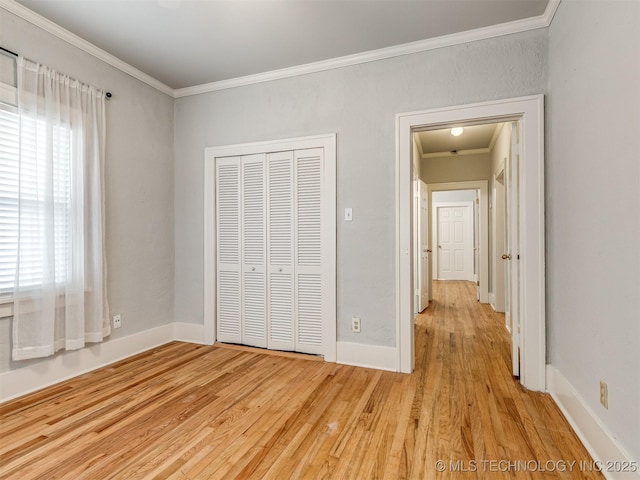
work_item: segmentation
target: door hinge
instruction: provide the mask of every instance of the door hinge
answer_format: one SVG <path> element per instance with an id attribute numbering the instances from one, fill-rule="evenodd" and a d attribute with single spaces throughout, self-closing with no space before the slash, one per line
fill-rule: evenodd
<path id="1" fill-rule="evenodd" d="M 477 281 L 477 286 L 480 286 L 480 281 Z"/>

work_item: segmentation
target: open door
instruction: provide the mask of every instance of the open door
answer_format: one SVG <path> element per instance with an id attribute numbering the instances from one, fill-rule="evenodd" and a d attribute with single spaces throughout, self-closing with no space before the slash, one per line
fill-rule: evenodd
<path id="1" fill-rule="evenodd" d="M 415 225 L 415 270 L 415 309 L 416 313 L 421 312 L 428 307 L 429 301 L 429 260 L 428 237 L 428 193 L 426 184 L 421 180 L 415 180 L 415 199 L 414 203 Z"/>
<path id="2" fill-rule="evenodd" d="M 505 241 L 506 251 L 501 258 L 506 262 L 505 269 L 505 283 L 507 291 L 505 301 L 505 317 L 507 325 L 510 326 L 512 341 L 512 372 L 515 377 L 520 377 L 520 333 L 519 286 L 519 210 L 518 206 L 519 178 L 519 161 L 520 157 L 519 150 L 519 138 L 518 123 L 511 123 L 511 149 L 509 158 L 505 166 L 505 196 L 506 218 L 506 236 Z"/>

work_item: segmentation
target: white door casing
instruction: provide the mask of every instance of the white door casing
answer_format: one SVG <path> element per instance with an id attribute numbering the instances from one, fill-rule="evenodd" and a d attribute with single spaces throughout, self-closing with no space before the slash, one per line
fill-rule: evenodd
<path id="1" fill-rule="evenodd" d="M 411 236 L 412 185 L 411 136 L 414 129 L 434 128 L 439 129 L 456 124 L 482 124 L 509 121 L 520 121 L 521 160 L 518 175 L 521 187 L 518 194 L 519 206 L 519 241 L 520 289 L 518 293 L 520 300 L 520 333 L 521 343 L 520 382 L 526 387 L 533 390 L 544 391 L 546 386 L 545 373 L 545 357 L 544 198 L 544 135 L 543 94 L 532 96 L 484 102 L 475 104 L 447 107 L 417 112 L 396 114 L 396 190 L 397 194 L 396 209 L 396 332 L 399 371 L 411 373 L 414 363 L 413 338 L 413 290 Z"/>
<path id="2" fill-rule="evenodd" d="M 326 361 L 336 362 L 336 163 L 336 136 L 330 135 L 215 147 L 205 149 L 204 313 L 205 343 L 212 344 L 216 341 L 246 343 L 242 333 L 251 334 L 260 340 L 260 346 L 290 350 L 303 344 L 306 352 L 324 355 Z M 256 299 L 263 294 L 267 321 L 263 337 L 260 321 L 251 325 L 251 331 L 240 332 L 231 328 L 228 334 L 223 333 L 224 313 L 240 315 L 234 301 L 227 301 L 225 295 L 217 295 L 223 287 L 237 293 L 235 299 L 242 298 L 242 285 L 252 296 L 242 310 L 258 317 L 260 306 Z M 289 311 L 298 320 L 291 339 L 278 336 L 278 328 L 290 321 Z M 224 270 L 217 271 L 216 266 L 225 255 L 229 256 L 231 282 L 222 283 Z M 240 252 L 242 228 L 255 237 L 255 245 L 245 245 Z M 243 189 L 227 187 L 219 181 L 222 170 Z M 266 272 L 267 280 L 263 291 L 251 282 L 262 271 Z M 245 158 L 246 182 L 242 178 L 242 170 L 234 169 L 227 164 L 238 163 L 238 157 Z M 239 276 L 241 261 L 247 274 L 244 286 Z M 258 199 L 258 184 L 263 188 L 262 204 Z M 294 158 L 281 156 L 280 152 L 293 152 Z M 256 247 L 262 233 L 262 249 Z M 274 319 L 276 329 L 271 329 L 270 319 Z M 262 161 L 262 168 L 257 168 L 258 158 Z M 242 260 L 245 253 L 249 255 L 247 261 Z M 288 241 L 294 238 L 292 249 Z M 216 189 L 216 177 L 220 185 Z"/>
<path id="3" fill-rule="evenodd" d="M 473 228 L 473 202 L 446 202 L 446 203 L 433 203 L 434 221 L 434 229 L 436 253 L 434 260 L 436 266 L 434 270 L 436 274 L 435 277 L 441 280 L 460 280 L 473 281 L 473 239 L 474 235 Z"/>

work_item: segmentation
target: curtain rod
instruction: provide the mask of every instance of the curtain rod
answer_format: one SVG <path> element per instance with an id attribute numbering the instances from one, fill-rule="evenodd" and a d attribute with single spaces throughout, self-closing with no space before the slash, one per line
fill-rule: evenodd
<path id="1" fill-rule="evenodd" d="M 0 51 L 1 50 L 7 53 L 17 57 L 18 55 L 18 54 L 14 52 L 3 47 L 0 47 Z"/>
<path id="2" fill-rule="evenodd" d="M 12 51 L 0 46 L 0 50 L 1 50 L 7 53 L 16 57 L 20 56 L 16 53 Z M 110 92 L 105 92 L 105 95 L 107 99 L 111 99 L 112 97 L 112 93 Z"/>

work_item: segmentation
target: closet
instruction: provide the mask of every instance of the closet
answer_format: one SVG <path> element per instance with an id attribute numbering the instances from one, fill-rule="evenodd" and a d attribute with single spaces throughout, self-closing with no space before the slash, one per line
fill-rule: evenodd
<path id="1" fill-rule="evenodd" d="M 335 299 L 335 292 L 328 291 L 333 282 L 326 280 L 332 270 L 335 280 L 335 261 L 327 248 L 332 242 L 335 256 L 335 225 L 328 225 L 327 207 L 335 204 L 335 196 L 327 199 L 326 177 L 325 152 L 324 148 L 304 148 L 284 151 L 267 151 L 247 155 L 215 157 L 216 288 L 216 336 L 218 341 L 274 349 L 324 355 L 323 335 L 327 337 L 322 316 L 332 316 L 335 323 L 335 304 L 326 303 L 326 299 Z M 325 268 L 333 260 L 333 268 Z"/>

